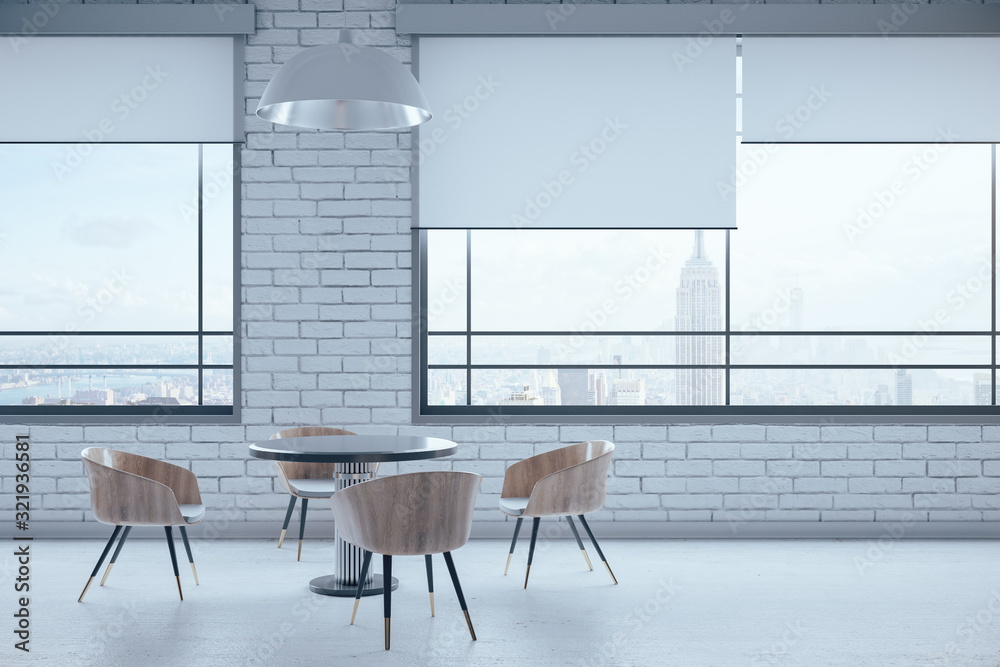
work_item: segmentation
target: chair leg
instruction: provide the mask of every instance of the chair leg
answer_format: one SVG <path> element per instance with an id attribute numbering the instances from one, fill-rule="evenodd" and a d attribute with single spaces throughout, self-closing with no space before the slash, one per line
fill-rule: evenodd
<path id="1" fill-rule="evenodd" d="M 583 555 L 590 571 L 593 571 L 593 567 L 578 531 L 573 520 L 572 516 L 567 515 L 566 518 L 570 528 Z"/>
<path id="2" fill-rule="evenodd" d="M 613 581 L 616 585 L 618 584 L 617 580 L 608 563 L 598 542 L 583 515 L 577 515 L 600 557 Z"/>
<path id="3" fill-rule="evenodd" d="M 90 586 L 97 574 L 112 545 L 122 530 L 123 526 L 116 526 L 111 537 L 108 541 L 81 594 L 77 600 L 81 603 Z"/>
<path id="4" fill-rule="evenodd" d="M 164 526 L 165 532 L 173 570 L 177 585 L 181 601 L 183 601 L 183 596 L 176 557 L 171 526 Z"/>
<path id="5" fill-rule="evenodd" d="M 477 640 L 475 632 L 468 610 L 451 554 L 449 551 L 443 553 L 461 608 L 463 611 L 472 640 Z"/>
<path id="6" fill-rule="evenodd" d="M 122 549 L 124 543 L 128 536 L 132 526 L 125 526 L 114 552 L 113 553 L 101 582 L 100 581 L 100 586 L 104 585 Z"/>
<path id="7" fill-rule="evenodd" d="M 521 527 L 523 522 L 523 518 L 518 518 L 516 521 L 515 527 L 504 574 L 506 577 L 509 567 Z"/>
<path id="8" fill-rule="evenodd" d="M 300 522 L 298 546 L 298 552 L 297 561 L 301 561 L 301 554 L 306 518 L 308 503 L 308 499 L 304 498 L 303 497 L 300 512 Z"/>
<path id="9" fill-rule="evenodd" d="M 390 650 L 391 591 L 392 587 L 391 583 L 392 581 L 391 575 L 392 559 L 392 555 L 382 555 L 383 567 L 384 591 L 383 595 L 384 599 L 384 622 L 385 650 Z"/>
<path id="10" fill-rule="evenodd" d="M 279 537 L 278 548 L 281 549 L 289 523 L 297 500 L 296 496 L 291 496 L 281 532 Z"/>
<path id="11" fill-rule="evenodd" d="M 532 530 L 529 551 L 524 586 L 525 590 L 527 587 L 535 546 L 540 523 L 540 517 L 534 517 L 532 524 Z"/>
<path id="12" fill-rule="evenodd" d="M 179 529 L 190 565 L 193 573 L 196 585 L 200 585 L 193 557 L 185 526 L 179 526 Z"/>
<path id="13" fill-rule="evenodd" d="M 434 600 L 434 594 L 433 571 L 432 556 L 428 553 L 425 557 L 425 561 L 429 595 L 431 612 L 431 616 L 435 617 Z"/>
<path id="14" fill-rule="evenodd" d="M 351 620 L 351 625 L 354 624 L 355 619 L 367 576 L 372 556 L 372 552 L 365 550 L 364 554 L 361 572 L 360 576 L 353 610 Z"/>

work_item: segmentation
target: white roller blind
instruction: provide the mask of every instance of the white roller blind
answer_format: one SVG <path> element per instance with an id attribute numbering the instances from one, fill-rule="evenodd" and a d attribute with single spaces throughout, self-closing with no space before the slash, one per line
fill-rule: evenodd
<path id="1" fill-rule="evenodd" d="M 747 37 L 743 40 L 743 120 L 744 142 L 991 142 L 1000 140 L 1000 37 Z"/>
<path id="2" fill-rule="evenodd" d="M 0 49 L 0 90 L 4 90 L 5 102 L 0 108 L 0 141 L 94 142 L 231 142 L 236 140 L 234 101 L 233 37 L 175 37 L 35 36 L 23 41 L 17 49 Z"/>
<path id="3" fill-rule="evenodd" d="M 435 117 L 419 129 L 417 223 L 421 228 L 565 228 L 628 227 L 735 228 L 734 198 L 719 196 L 718 182 L 729 183 L 735 166 L 736 38 L 720 38 L 701 48 L 686 38 L 491 37 L 487 38 L 421 38 L 419 45 L 419 78 Z"/>

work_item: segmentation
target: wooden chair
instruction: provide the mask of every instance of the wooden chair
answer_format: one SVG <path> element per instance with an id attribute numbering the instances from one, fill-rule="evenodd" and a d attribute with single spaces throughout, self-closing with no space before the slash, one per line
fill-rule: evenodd
<path id="1" fill-rule="evenodd" d="M 171 526 L 178 526 L 197 586 L 198 578 L 185 526 L 200 522 L 205 514 L 195 475 L 185 468 L 143 456 L 99 447 L 83 449 L 82 457 L 89 482 L 92 513 L 99 522 L 116 526 L 77 602 L 82 601 L 116 538 L 122 534 L 100 585 L 104 585 L 133 525 L 151 525 L 164 527 L 174 574 L 181 600 L 183 598 Z"/>
<path id="2" fill-rule="evenodd" d="M 275 461 L 278 481 L 282 488 L 291 495 L 283 525 L 279 538 L 278 548 L 281 548 L 297 499 L 301 499 L 299 536 L 297 560 L 300 561 L 308 503 L 309 499 L 318 499 L 329 498 L 338 490 L 334 479 L 335 463 L 304 463 Z M 357 435 L 350 431 L 329 427 L 299 427 L 284 430 L 272 435 L 270 439 L 338 435 Z"/>
<path id="3" fill-rule="evenodd" d="M 390 648 L 391 590 L 392 555 L 423 555 L 425 559 L 432 617 L 434 613 L 432 554 L 442 553 L 449 572 L 472 639 L 477 640 L 451 553 L 469 540 L 475 502 L 482 476 L 465 472 L 436 471 L 398 475 L 354 485 L 338 491 L 330 500 L 341 538 L 365 551 L 351 622 L 355 620 L 373 552 L 382 554 L 384 582 L 384 624 L 385 650 Z"/>
<path id="4" fill-rule="evenodd" d="M 509 467 L 506 471 L 499 504 L 502 511 L 517 518 L 504 574 L 507 574 L 523 519 L 533 517 L 532 531 L 524 587 L 527 585 L 541 517 L 564 515 L 591 572 L 593 567 L 573 520 L 573 514 L 578 517 L 615 584 L 618 583 L 594 535 L 586 521 L 584 514 L 601 509 L 605 502 L 608 471 L 615 445 L 610 442 L 598 440 L 575 444 L 528 458 Z"/>

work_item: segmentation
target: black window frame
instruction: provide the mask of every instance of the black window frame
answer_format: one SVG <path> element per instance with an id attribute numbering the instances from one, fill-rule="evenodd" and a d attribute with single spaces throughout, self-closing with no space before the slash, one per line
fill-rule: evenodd
<path id="1" fill-rule="evenodd" d="M 240 315 L 241 273 L 240 250 L 241 190 L 241 143 L 234 142 L 145 142 L 151 145 L 166 145 L 179 143 L 198 146 L 198 329 L 194 331 L 0 331 L 0 337 L 15 336 L 62 337 L 85 336 L 127 336 L 131 337 L 198 336 L 198 364 L 0 364 L 0 370 L 196 370 L 198 379 L 198 405 L 168 405 L 164 404 L 99 406 L 91 405 L 0 405 L 0 423 L 27 423 L 66 422 L 69 417 L 81 422 L 134 423 L 150 420 L 157 423 L 181 422 L 188 423 L 238 423 L 240 419 L 241 396 L 239 364 L 241 358 Z M 231 146 L 233 154 L 232 192 L 233 198 L 233 236 L 232 255 L 233 277 L 233 329 L 229 331 L 204 330 L 204 251 L 203 199 L 205 182 L 203 147 L 210 144 Z M 231 370 L 233 377 L 233 405 L 203 405 L 204 375 L 205 370 Z M 204 341 L 205 337 L 233 337 L 233 361 L 229 364 L 208 364 L 204 362 Z M 4 142 L 31 144 L 60 144 L 66 142 Z M 111 144 L 127 143 L 107 141 L 102 143 Z"/>
<path id="2" fill-rule="evenodd" d="M 787 423 L 816 420 L 828 423 L 844 423 L 882 421 L 990 421 L 1000 417 L 1000 407 L 997 403 L 997 144 L 992 144 L 991 279 L 991 329 L 987 331 L 950 331 L 933 333 L 935 337 L 971 336 L 991 338 L 991 364 L 787 364 L 736 364 L 731 361 L 731 340 L 741 336 L 769 336 L 796 337 L 819 336 L 906 336 L 929 335 L 926 331 L 738 331 L 732 329 L 730 301 L 730 231 L 726 230 L 724 332 L 641 331 L 525 331 L 479 332 L 472 330 L 472 292 L 471 249 L 473 229 L 466 229 L 466 327 L 464 331 L 429 331 L 427 305 L 427 228 L 413 229 L 413 283 L 415 287 L 413 345 L 413 418 L 416 423 L 504 421 L 527 422 L 674 422 L 684 420 L 719 424 L 752 421 Z M 830 370 L 853 369 L 861 370 L 962 369 L 989 372 L 991 377 L 991 405 L 915 406 L 818 405 L 762 406 L 730 405 L 730 371 L 743 369 Z M 556 370 L 566 368 L 620 370 L 639 369 L 723 369 L 725 377 L 725 405 L 709 406 L 680 405 L 664 406 L 471 406 L 472 371 L 481 368 L 535 369 Z M 517 336 L 573 335 L 592 336 L 671 336 L 692 335 L 724 335 L 724 363 L 720 365 L 644 365 L 476 364 L 472 363 L 472 337 L 494 335 Z M 428 406 L 428 371 L 437 369 L 466 370 L 466 405 Z M 428 339 L 433 336 L 466 336 L 466 364 L 428 364 Z"/>

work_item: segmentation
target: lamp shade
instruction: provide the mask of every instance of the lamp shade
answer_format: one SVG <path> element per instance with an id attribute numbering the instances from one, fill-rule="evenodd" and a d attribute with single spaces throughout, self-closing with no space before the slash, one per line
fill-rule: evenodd
<path id="1" fill-rule="evenodd" d="M 264 91 L 256 113 L 263 119 L 284 125 L 327 130 L 368 130 L 406 128 L 425 122 L 432 117 L 429 105 L 417 81 L 408 69 L 393 57 L 376 49 L 353 44 L 348 30 L 341 30 L 339 43 L 310 48 L 296 55 L 281 66 Z"/>

